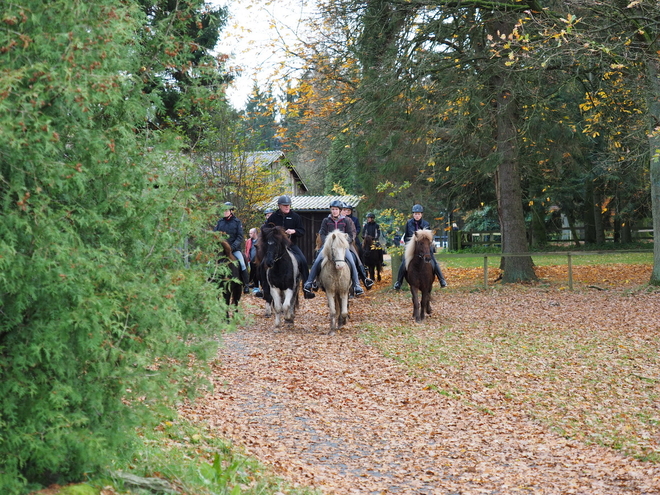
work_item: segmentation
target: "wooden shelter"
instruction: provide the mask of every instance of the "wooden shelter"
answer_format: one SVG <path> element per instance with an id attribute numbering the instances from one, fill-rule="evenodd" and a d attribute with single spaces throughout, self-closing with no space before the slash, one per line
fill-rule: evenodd
<path id="1" fill-rule="evenodd" d="M 292 204 L 292 210 L 301 216 L 306 233 L 304 237 L 299 241 L 299 245 L 307 260 L 310 266 L 313 260 L 316 247 L 316 235 L 320 229 L 323 219 L 329 215 L 329 211 L 330 203 L 335 200 L 339 200 L 345 203 L 350 204 L 354 207 L 353 214 L 360 218 L 357 211 L 360 200 L 360 196 L 350 195 L 342 196 L 291 196 Z M 272 199 L 268 204 L 264 205 L 264 209 L 269 208 L 278 209 L 277 202 L 279 196 Z"/>

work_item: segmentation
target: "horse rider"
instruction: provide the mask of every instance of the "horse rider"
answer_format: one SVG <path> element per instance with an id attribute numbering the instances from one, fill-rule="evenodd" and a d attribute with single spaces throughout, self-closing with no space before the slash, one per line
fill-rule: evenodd
<path id="1" fill-rule="evenodd" d="M 278 209 L 266 216 L 265 226 L 281 226 L 290 237 L 292 245 L 288 248 L 296 258 L 301 276 L 303 280 L 307 279 L 309 272 L 307 261 L 301 249 L 297 244 L 299 239 L 305 235 L 305 229 L 303 225 L 302 218 L 295 212 L 291 210 L 291 198 L 287 195 L 283 195 L 278 198 Z"/>
<path id="2" fill-rule="evenodd" d="M 220 207 L 224 215 L 218 221 L 213 230 L 217 232 L 221 232 L 227 235 L 227 241 L 231 248 L 232 253 L 239 261 L 241 272 L 241 279 L 244 285 L 243 290 L 244 293 L 249 293 L 249 276 L 246 263 L 241 249 L 244 238 L 242 222 L 234 215 L 235 207 L 231 202 L 226 202 Z"/>
<path id="3" fill-rule="evenodd" d="M 342 209 L 342 215 L 352 220 L 355 226 L 356 234 L 355 239 L 357 240 L 359 234 L 361 229 L 359 221 L 357 217 L 353 215 L 354 207 L 350 204 L 346 204 Z"/>
<path id="4" fill-rule="evenodd" d="M 341 210 L 344 205 L 341 201 L 335 200 L 330 203 L 330 214 L 323 220 L 319 233 L 322 242 L 324 244 L 327 234 L 335 230 L 348 234 L 350 244 L 353 241 L 356 235 L 355 227 L 352 221 L 341 214 Z M 360 278 L 357 267 L 359 262 L 357 256 L 352 249 L 348 249 L 346 257 L 346 261 L 350 266 L 354 292 L 356 296 L 364 295 L 364 291 L 360 284 Z M 321 250 L 320 251 L 311 269 L 303 288 L 305 298 L 315 297 L 312 291 L 312 286 L 320 270 L 321 264 L 324 258 Z M 362 277 L 368 290 L 373 285 L 373 281 L 366 276 L 366 273 L 362 273 Z"/>
<path id="5" fill-rule="evenodd" d="M 362 235 L 363 239 L 368 235 L 372 237 L 376 245 L 380 245 L 380 240 L 381 234 L 379 224 L 375 220 L 375 216 L 373 212 L 368 212 L 366 216 L 366 221 L 363 227 Z"/>
<path id="6" fill-rule="evenodd" d="M 417 230 L 428 229 L 430 228 L 430 223 L 422 218 L 424 209 L 420 204 L 415 204 L 412 208 L 412 218 L 409 219 L 406 225 L 404 237 L 404 242 L 407 244 Z M 446 281 L 434 256 L 431 256 L 434 272 L 438 279 L 441 287 L 443 288 L 447 286 Z M 394 290 L 400 290 L 406 271 L 405 261 L 403 259 L 399 269 L 397 281 L 394 286 Z M 433 255 L 435 249 L 434 244 L 431 249 Z"/>
<path id="7" fill-rule="evenodd" d="M 250 286 L 254 287 L 258 285 L 257 276 L 257 270 L 255 262 L 256 258 L 257 245 L 258 239 L 257 229 L 253 227 L 249 231 L 249 236 L 246 240 L 245 247 L 245 258 L 249 266 L 249 274 Z"/>

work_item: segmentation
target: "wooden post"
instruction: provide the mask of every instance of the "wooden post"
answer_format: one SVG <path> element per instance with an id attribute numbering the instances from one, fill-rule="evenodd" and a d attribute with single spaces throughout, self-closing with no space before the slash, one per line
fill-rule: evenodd
<path id="1" fill-rule="evenodd" d="M 567 255 L 568 257 L 568 270 L 569 286 L 569 290 L 573 290 L 573 286 L 572 265 L 572 256 L 570 252 L 569 251 Z"/>
<path id="2" fill-rule="evenodd" d="M 486 255 L 484 255 L 484 286 L 487 287 L 488 287 L 488 256 Z"/>

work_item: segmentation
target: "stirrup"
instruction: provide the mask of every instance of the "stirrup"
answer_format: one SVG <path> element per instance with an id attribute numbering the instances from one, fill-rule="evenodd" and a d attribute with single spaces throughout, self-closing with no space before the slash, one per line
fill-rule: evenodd
<path id="1" fill-rule="evenodd" d="M 367 289 L 368 291 L 374 285 L 374 281 L 371 279 L 367 277 L 364 281 L 365 286 Z"/>
<path id="2" fill-rule="evenodd" d="M 312 291 L 312 285 L 310 282 L 306 282 L 303 287 L 303 295 L 305 299 L 311 299 L 315 297 L 315 295 Z"/>
<path id="3" fill-rule="evenodd" d="M 356 286 L 355 288 L 354 286 L 354 294 L 356 297 L 364 295 L 364 291 L 360 286 Z"/>
<path id="4" fill-rule="evenodd" d="M 401 289 L 401 285 L 402 285 L 398 280 L 394 285 L 394 289 L 398 291 L 399 290 Z"/>

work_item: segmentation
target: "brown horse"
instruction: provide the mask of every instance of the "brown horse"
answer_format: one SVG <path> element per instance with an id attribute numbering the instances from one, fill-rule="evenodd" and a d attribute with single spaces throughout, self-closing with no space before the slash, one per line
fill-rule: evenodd
<path id="1" fill-rule="evenodd" d="M 381 273 L 383 266 L 383 260 L 384 256 L 382 247 L 374 241 L 373 237 L 369 235 L 365 235 L 363 242 L 363 263 L 368 273 L 369 279 L 381 281 Z"/>
<path id="2" fill-rule="evenodd" d="M 348 308 L 349 292 L 352 287 L 350 268 L 346 260 L 349 248 L 349 244 L 346 234 L 335 229 L 327 235 L 322 251 L 324 259 L 321 265 L 319 280 L 326 293 L 330 317 L 330 329 L 329 334 L 333 334 L 346 323 L 348 316 Z"/>
<path id="3" fill-rule="evenodd" d="M 435 276 L 432 261 L 433 254 L 432 249 L 433 235 L 433 231 L 424 229 L 416 231 L 410 242 L 406 246 L 405 252 L 406 274 L 406 278 L 411 290 L 414 308 L 413 315 L 417 323 L 423 321 L 426 315 L 430 315 L 432 311 L 430 303 L 431 299 L 431 292 Z M 421 304 L 418 296 L 421 291 Z"/>
<path id="4" fill-rule="evenodd" d="M 238 261 L 234 256 L 228 241 L 220 241 L 222 250 L 218 256 L 213 274 L 209 277 L 209 281 L 216 283 L 227 306 L 227 317 L 230 318 L 229 308 L 232 304 L 236 309 L 241 298 L 243 285 L 241 282 L 240 267 Z"/>

